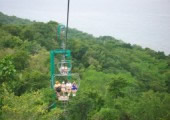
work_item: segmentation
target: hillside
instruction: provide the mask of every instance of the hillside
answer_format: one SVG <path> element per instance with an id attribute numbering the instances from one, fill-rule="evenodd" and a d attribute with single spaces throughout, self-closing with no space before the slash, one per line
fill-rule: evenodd
<path id="1" fill-rule="evenodd" d="M 52 21 L 47 23 L 39 22 L 32 22 L 28 20 L 29 25 L 20 18 L 7 16 L 0 13 L 0 94 L 0 119 L 5 120 L 50 120 L 57 119 L 64 120 L 68 119 L 73 120 L 170 120 L 170 55 L 166 56 L 163 52 L 157 52 L 148 48 L 144 49 L 137 45 L 131 45 L 110 36 L 95 37 L 91 35 L 75 29 L 69 29 L 67 47 L 72 51 L 72 71 L 80 73 L 81 79 L 81 85 L 76 97 L 70 100 L 66 108 L 67 112 L 64 112 L 60 102 L 57 101 L 54 96 L 55 92 L 50 87 L 50 62 L 49 51 L 51 50 L 60 48 L 58 39 L 56 37 L 56 29 L 59 23 Z M 56 101 L 57 102 L 56 107 L 51 110 L 49 106 Z"/>
<path id="2" fill-rule="evenodd" d="M 1 12 L 0 13 L 0 23 L 3 24 L 29 24 L 32 22 L 30 20 L 26 19 L 17 18 L 16 16 L 8 16 L 4 14 Z"/>

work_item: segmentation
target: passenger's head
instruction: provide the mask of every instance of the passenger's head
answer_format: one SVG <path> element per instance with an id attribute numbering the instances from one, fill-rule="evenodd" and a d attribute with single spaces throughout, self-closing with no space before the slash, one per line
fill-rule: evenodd
<path id="1" fill-rule="evenodd" d="M 58 81 L 56 81 L 56 84 L 60 84 L 60 82 Z"/>
<path id="2" fill-rule="evenodd" d="M 75 80 L 73 83 L 74 84 L 76 84 Z"/>

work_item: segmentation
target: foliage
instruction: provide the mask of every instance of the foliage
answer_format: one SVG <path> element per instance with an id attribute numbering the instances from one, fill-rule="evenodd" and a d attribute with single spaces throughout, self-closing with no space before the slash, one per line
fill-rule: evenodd
<path id="1" fill-rule="evenodd" d="M 29 54 L 27 52 L 23 51 L 17 51 L 13 56 L 13 61 L 15 65 L 16 70 L 20 70 L 19 71 L 23 70 L 28 67 L 29 63 Z"/>
<path id="2" fill-rule="evenodd" d="M 69 113 L 68 117 L 75 120 L 85 120 L 89 118 L 97 111 L 99 111 L 104 104 L 104 101 L 101 96 L 99 96 L 97 92 L 83 92 L 85 93 L 80 93 L 82 94 L 76 97 L 78 98 L 73 99 L 68 106 L 68 115 Z"/>
<path id="3" fill-rule="evenodd" d="M 47 89 L 42 89 L 41 91 L 31 92 L 33 93 L 24 94 L 21 96 L 16 96 L 12 93 L 9 93 L 4 87 L 4 96 L 2 100 L 3 105 L 2 110 L 2 119 L 7 120 L 24 120 L 22 119 L 28 120 L 33 119 L 31 120 L 38 119 L 44 120 L 49 119 L 53 119 L 57 118 L 61 114 L 61 110 L 57 109 L 53 109 L 53 110 L 49 112 L 48 109 L 49 100 L 47 103 L 48 96 L 49 98 L 52 94 L 52 91 L 50 91 Z"/>
<path id="4" fill-rule="evenodd" d="M 4 14 L 1 12 L 0 13 L 0 23 L 3 24 L 29 24 L 32 22 L 30 20 L 26 19 L 22 19 L 18 18 L 15 16 L 8 16 Z"/>
<path id="5" fill-rule="evenodd" d="M 50 84 L 50 67 L 49 50 L 54 49 L 60 49 L 60 42 L 56 36 L 58 23 L 53 21 L 47 23 L 39 22 L 33 22 L 15 17 L 7 16 L 0 12 L 0 94 L 0 119 L 5 120 L 51 120 L 56 119 L 63 120 L 67 119 L 74 120 L 151 120 L 170 120 L 170 55 L 166 55 L 162 52 L 157 52 L 148 48 L 143 49 L 141 46 L 128 44 L 109 36 L 105 36 L 95 37 L 89 34 L 73 29 L 69 28 L 67 46 L 72 52 L 72 72 L 76 72 L 80 74 L 81 78 L 81 84 L 76 97 L 72 97 L 66 107 L 66 112 L 64 110 L 61 102 L 57 101 L 54 91 L 49 88 Z"/>
<path id="6" fill-rule="evenodd" d="M 15 73 L 16 71 L 14 66 L 12 62 L 12 58 L 10 56 L 6 56 L 6 57 L 0 60 L 0 84 L 1 84 L 6 81 L 9 81 L 14 79 Z"/>

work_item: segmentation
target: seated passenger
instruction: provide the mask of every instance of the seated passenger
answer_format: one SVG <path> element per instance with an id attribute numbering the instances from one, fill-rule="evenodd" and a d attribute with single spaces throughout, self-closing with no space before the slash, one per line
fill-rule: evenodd
<path id="1" fill-rule="evenodd" d="M 69 67 L 65 66 L 63 72 L 64 70 L 64 74 L 68 74 L 68 68 Z"/>
<path id="2" fill-rule="evenodd" d="M 68 67 L 66 66 L 61 66 L 60 71 L 61 74 L 66 75 L 68 74 Z"/>
<path id="3" fill-rule="evenodd" d="M 68 94 L 68 96 L 70 96 L 72 88 L 72 84 L 69 82 L 67 83 L 66 84 L 66 90 Z"/>
<path id="4" fill-rule="evenodd" d="M 59 70 L 62 75 L 64 68 L 64 66 L 61 66 Z"/>
<path id="5" fill-rule="evenodd" d="M 63 95 L 64 96 L 65 96 L 66 88 L 65 82 L 63 81 L 61 85 L 61 91 Z"/>
<path id="6" fill-rule="evenodd" d="M 72 92 L 73 96 L 76 96 L 77 88 L 77 86 L 75 82 L 73 82 L 72 87 Z"/>
<path id="7" fill-rule="evenodd" d="M 60 96 L 61 90 L 61 85 L 59 81 L 56 81 L 55 86 L 54 84 L 54 88 L 58 97 Z"/>

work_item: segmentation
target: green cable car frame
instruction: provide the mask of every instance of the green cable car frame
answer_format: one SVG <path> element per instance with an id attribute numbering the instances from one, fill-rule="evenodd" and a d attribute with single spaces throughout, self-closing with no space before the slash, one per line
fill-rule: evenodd
<path id="1" fill-rule="evenodd" d="M 67 62 L 68 66 L 67 65 L 68 69 L 71 69 L 71 60 L 70 59 L 71 55 L 71 51 L 69 50 L 58 49 L 56 50 L 51 50 L 50 53 L 50 64 L 51 78 L 51 87 L 52 89 L 55 83 L 56 70 L 55 63 L 55 57 L 57 54 L 61 54 L 65 55 L 65 56 L 67 60 L 64 61 Z M 67 72 L 69 73 L 66 75 L 69 77 L 67 77 L 69 81 L 71 78 L 71 70 Z"/>

